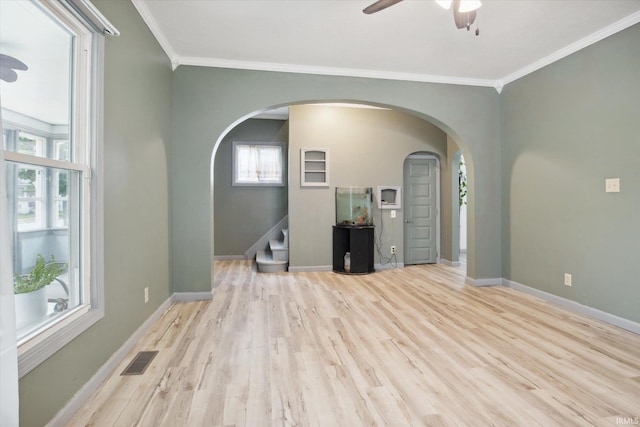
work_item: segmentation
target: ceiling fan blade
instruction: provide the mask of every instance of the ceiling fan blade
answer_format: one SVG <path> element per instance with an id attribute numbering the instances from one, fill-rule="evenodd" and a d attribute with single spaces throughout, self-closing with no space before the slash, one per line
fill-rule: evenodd
<path id="1" fill-rule="evenodd" d="M 378 0 L 378 1 L 370 5 L 362 11 L 366 14 L 372 14 L 387 8 L 402 1 L 403 0 Z"/>
<path id="2" fill-rule="evenodd" d="M 0 67 L 0 80 L 2 80 L 10 83 L 16 81 L 18 76 L 17 75 L 17 74 L 13 69 Z"/>
<path id="3" fill-rule="evenodd" d="M 0 67 L 6 68 L 10 68 L 18 70 L 27 70 L 28 68 L 24 63 L 17 59 L 11 56 L 3 54 L 0 54 Z"/>
<path id="4" fill-rule="evenodd" d="M 0 54 L 0 80 L 8 82 L 15 82 L 18 76 L 14 69 L 23 71 L 29 69 L 26 65 L 19 60 L 13 57 L 4 54 Z"/>

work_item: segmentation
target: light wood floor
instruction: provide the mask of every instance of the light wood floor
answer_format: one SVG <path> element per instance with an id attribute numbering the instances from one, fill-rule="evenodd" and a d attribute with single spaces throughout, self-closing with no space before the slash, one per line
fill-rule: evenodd
<path id="1" fill-rule="evenodd" d="M 362 276 L 345 276 L 329 272 L 307 273 L 256 274 L 247 261 L 216 261 L 215 289 L 212 302 L 175 303 L 145 336 L 138 346 L 71 422 L 72 426 L 385 426 L 572 426 L 633 424 L 640 416 L 640 336 L 554 307 L 538 299 L 504 287 L 465 287 L 462 270 L 440 265 L 414 266 Z M 119 376 L 136 352 L 144 350 L 160 350 L 158 355 L 143 376 Z"/>

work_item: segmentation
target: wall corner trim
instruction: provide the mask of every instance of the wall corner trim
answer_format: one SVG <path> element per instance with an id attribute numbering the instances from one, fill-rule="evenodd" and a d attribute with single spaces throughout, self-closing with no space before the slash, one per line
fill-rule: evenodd
<path id="1" fill-rule="evenodd" d="M 640 323 L 635 322 L 600 310 L 592 307 L 581 304 L 575 301 L 527 286 L 517 282 L 506 279 L 502 279 L 503 285 L 542 299 L 547 302 L 576 313 L 584 315 L 604 322 L 631 332 L 640 335 Z"/>
<path id="2" fill-rule="evenodd" d="M 459 261 L 454 261 L 448 260 L 444 258 L 440 258 L 438 262 L 444 265 L 451 267 L 459 267 L 461 266 L 461 262 Z"/>
<path id="3" fill-rule="evenodd" d="M 465 279 L 465 283 L 471 286 L 477 287 L 502 285 L 503 283 L 503 279 L 501 278 L 492 278 L 478 279 L 474 279 L 468 276 Z"/>

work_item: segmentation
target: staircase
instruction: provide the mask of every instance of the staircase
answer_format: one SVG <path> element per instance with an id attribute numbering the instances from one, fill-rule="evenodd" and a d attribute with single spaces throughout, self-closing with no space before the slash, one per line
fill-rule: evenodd
<path id="1" fill-rule="evenodd" d="M 268 249 L 258 251 L 256 255 L 256 260 L 259 272 L 269 273 L 286 271 L 288 266 L 289 254 L 288 250 L 289 246 L 288 229 L 282 229 L 282 240 L 273 239 L 269 240 Z"/>

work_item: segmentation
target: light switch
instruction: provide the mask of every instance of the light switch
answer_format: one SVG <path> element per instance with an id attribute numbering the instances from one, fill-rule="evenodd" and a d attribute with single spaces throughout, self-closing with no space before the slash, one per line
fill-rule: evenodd
<path id="1" fill-rule="evenodd" d="M 605 180 L 605 191 L 608 192 L 620 192 L 620 182 L 619 178 L 611 178 Z"/>
<path id="2" fill-rule="evenodd" d="M 390 217 L 392 218 L 396 218 L 396 210 L 391 210 L 390 213 Z"/>

